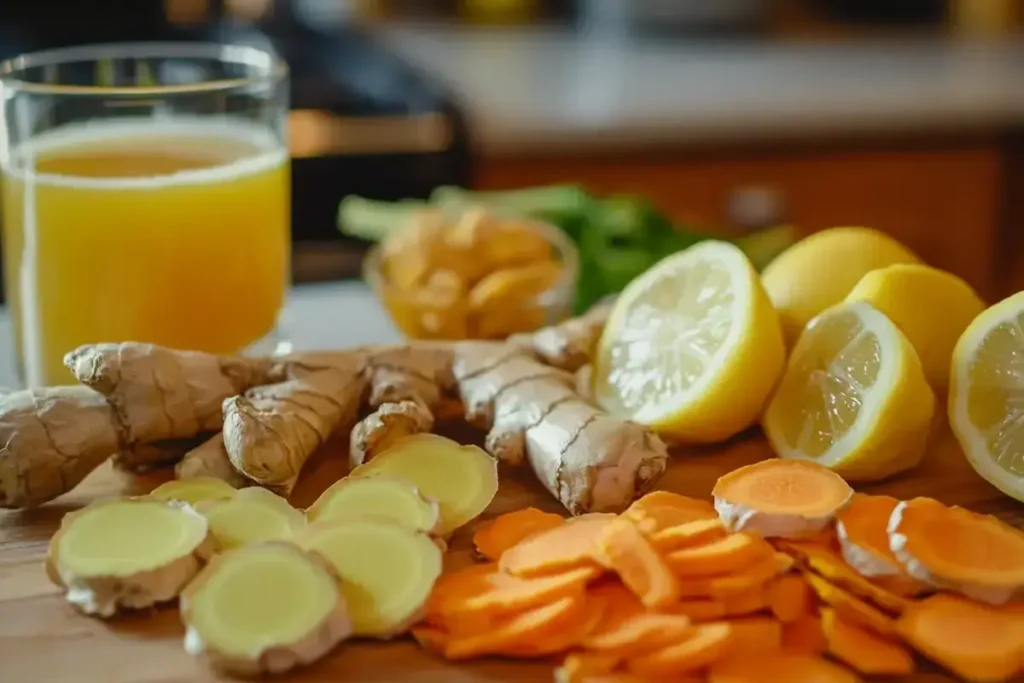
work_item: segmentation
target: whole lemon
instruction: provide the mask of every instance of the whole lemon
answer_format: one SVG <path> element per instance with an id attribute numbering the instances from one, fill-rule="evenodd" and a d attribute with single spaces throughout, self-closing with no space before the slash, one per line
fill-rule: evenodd
<path id="1" fill-rule="evenodd" d="M 869 271 L 899 263 L 917 263 L 921 260 L 907 248 L 891 237 L 877 230 L 861 227 L 835 227 L 813 234 L 791 246 L 770 263 L 762 273 L 762 283 L 779 314 L 787 344 L 792 347 L 805 325 L 813 318 L 826 309 L 843 301 L 860 279 Z"/>

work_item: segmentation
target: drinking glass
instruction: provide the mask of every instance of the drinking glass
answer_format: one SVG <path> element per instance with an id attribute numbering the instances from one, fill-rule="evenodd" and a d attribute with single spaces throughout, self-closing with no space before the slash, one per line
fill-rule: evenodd
<path id="1" fill-rule="evenodd" d="M 290 276 L 290 172 L 286 138 L 287 66 L 273 53 L 253 46 L 198 43 L 140 43 L 75 47 L 26 55 L 0 63 L 0 193 L 5 284 L 14 324 L 16 352 L 23 381 L 30 386 L 69 383 L 72 379 L 61 363 L 65 353 L 84 343 L 134 340 L 219 353 L 243 352 L 272 344 Z"/>

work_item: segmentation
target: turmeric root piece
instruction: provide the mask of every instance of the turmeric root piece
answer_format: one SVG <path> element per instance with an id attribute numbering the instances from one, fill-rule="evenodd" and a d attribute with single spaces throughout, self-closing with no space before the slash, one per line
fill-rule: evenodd
<path id="1" fill-rule="evenodd" d="M 595 629 L 600 622 L 607 606 L 604 602 L 587 598 L 584 602 L 582 611 L 571 624 L 540 641 L 523 643 L 509 648 L 501 653 L 506 656 L 521 658 L 531 658 L 544 657 L 564 652 L 576 647 Z"/>
<path id="2" fill-rule="evenodd" d="M 916 498 L 897 505 L 890 519 L 888 530 L 891 550 L 912 577 L 933 586 L 958 592 L 974 599 L 993 604 L 1003 604 L 1019 594 L 1024 586 L 1024 533 L 1005 524 L 993 517 L 982 515 L 957 507 L 947 507 L 933 499 Z"/>
<path id="3" fill-rule="evenodd" d="M 737 469 L 721 477 L 712 490 L 716 509 L 727 528 L 733 531 L 747 531 L 766 537 L 798 537 L 819 532 L 831 524 L 836 514 L 849 503 L 854 490 L 837 474 L 816 463 L 797 460 L 770 459 Z"/>
<path id="4" fill-rule="evenodd" d="M 726 536 L 703 545 L 672 551 L 665 556 L 665 560 L 675 575 L 681 577 L 696 577 L 727 574 L 742 570 L 774 554 L 773 548 L 759 536 L 741 533 Z"/>
<path id="5" fill-rule="evenodd" d="M 576 394 L 572 375 L 541 364 L 510 344 L 478 342 L 460 342 L 454 345 L 455 356 L 453 370 L 468 422 L 488 430 L 484 448 L 500 460 L 511 463 L 528 462 L 542 484 L 574 515 L 588 512 L 621 511 L 638 495 L 650 488 L 665 471 L 668 457 L 666 446 L 653 434 L 639 425 L 612 417 L 583 400 Z"/>
<path id="6" fill-rule="evenodd" d="M 221 428 L 223 400 L 272 381 L 272 363 L 269 359 L 225 357 L 194 351 L 181 351 L 150 344 L 127 342 L 119 344 L 94 344 L 81 347 L 65 355 L 64 364 L 80 382 L 105 396 L 113 409 L 126 444 L 149 443 L 165 439 L 190 438 L 204 432 L 216 432 Z"/>
<path id="7" fill-rule="evenodd" d="M 351 625 L 337 578 L 329 564 L 318 556 L 285 543 L 261 543 L 239 548 L 215 557 L 182 594 L 181 611 L 186 628 L 185 648 L 188 653 L 205 659 L 217 669 L 239 674 L 281 673 L 318 660 L 351 634 Z"/>
<path id="8" fill-rule="evenodd" d="M 806 580 L 798 574 L 793 574 L 780 577 L 768 585 L 767 592 L 767 598 L 772 612 L 777 619 L 784 624 L 795 622 L 804 616 L 812 613 L 814 609 L 814 595 Z"/>
<path id="9" fill-rule="evenodd" d="M 599 540 L 601 535 L 614 519 L 599 517 L 565 524 L 533 535 L 503 553 L 500 559 L 501 570 L 523 577 L 533 577 L 560 573 L 572 569 L 583 567 L 600 567 L 598 559 L 600 553 Z"/>
<path id="10" fill-rule="evenodd" d="M 414 485 L 407 481 L 394 477 L 382 475 L 371 477 L 345 477 L 326 489 L 306 511 L 307 521 L 314 522 L 325 520 L 343 520 L 364 517 L 375 517 L 389 520 L 417 531 L 432 533 L 440 522 L 440 507 L 436 502 L 423 497 Z"/>
<path id="11" fill-rule="evenodd" d="M 440 522 L 436 531 L 442 535 L 447 535 L 479 516 L 493 500 L 498 488 L 497 461 L 475 446 L 463 446 L 452 440 L 432 434 L 418 434 L 399 439 L 386 451 L 351 472 L 349 476 L 353 478 L 386 475 L 410 481 L 424 497 L 436 501 L 440 507 Z"/>
<path id="12" fill-rule="evenodd" d="M 912 673 L 915 669 L 913 656 L 897 643 L 880 636 L 841 615 L 834 608 L 822 608 L 821 613 L 821 622 L 829 654 L 861 673 L 867 675 L 904 675 Z"/>
<path id="13" fill-rule="evenodd" d="M 819 615 L 808 613 L 791 622 L 783 624 L 782 643 L 782 649 L 788 652 L 815 655 L 824 653 L 827 648 L 827 643 Z"/>
<path id="14" fill-rule="evenodd" d="M 633 591 L 646 607 L 664 606 L 676 601 L 680 594 L 679 582 L 669 566 L 639 531 L 632 522 L 625 519 L 616 519 L 608 523 L 602 531 L 598 541 L 604 564 L 618 574 L 624 584 Z"/>
<path id="15" fill-rule="evenodd" d="M 852 672 L 838 665 L 816 656 L 783 651 L 778 653 L 756 657 L 728 657 L 719 660 L 712 665 L 708 673 L 708 683 L 796 683 L 800 682 L 827 683 L 860 683 L 860 678 Z"/>
<path id="16" fill-rule="evenodd" d="M 74 386 L 11 392 L 0 397 L 0 508 L 26 508 L 38 506 L 72 489 L 89 474 L 123 447 L 115 413 L 104 397 L 86 387 Z"/>
<path id="17" fill-rule="evenodd" d="M 572 625 L 582 615 L 585 605 L 585 598 L 581 596 L 567 596 L 548 604 L 528 610 L 492 624 L 491 628 L 471 633 L 453 635 L 445 647 L 445 656 L 449 659 L 457 660 L 490 654 L 497 654 L 535 643 L 540 643 Z"/>
<path id="18" fill-rule="evenodd" d="M 175 465 L 175 477 L 181 481 L 196 478 L 213 478 L 221 480 L 236 489 L 254 484 L 252 480 L 244 476 L 234 468 L 226 451 L 222 434 L 220 432 L 184 454 L 184 457 Z"/>
<path id="19" fill-rule="evenodd" d="M 718 515 L 711 503 L 707 501 L 688 497 L 667 491 L 652 491 L 633 502 L 622 514 L 636 524 L 644 534 L 653 535 L 671 528 L 702 520 L 717 519 Z"/>
<path id="20" fill-rule="evenodd" d="M 794 541 L 787 541 L 778 543 L 784 551 L 798 558 L 811 570 L 829 581 L 861 598 L 868 600 L 886 611 L 895 614 L 901 613 L 908 603 L 906 599 L 863 577 L 846 564 L 839 554 L 820 545 Z"/>
<path id="21" fill-rule="evenodd" d="M 723 599 L 688 598 L 659 609 L 660 612 L 685 616 L 693 622 L 698 623 L 721 620 L 727 616 L 727 607 Z"/>
<path id="22" fill-rule="evenodd" d="M 723 617 L 734 617 L 745 616 L 765 610 L 769 607 L 768 592 L 764 586 L 759 586 L 754 589 L 740 594 L 728 596 L 722 599 L 725 608 Z"/>
<path id="23" fill-rule="evenodd" d="M 962 678 L 973 683 L 994 683 L 1014 679 L 1024 665 L 1024 613 L 1017 609 L 984 605 L 954 595 L 938 594 L 913 603 L 903 614 L 898 623 L 899 634 L 918 651 Z"/>
<path id="24" fill-rule="evenodd" d="M 731 656 L 754 656 L 775 651 L 781 650 L 782 644 L 783 624 L 775 618 L 767 616 L 753 616 L 755 617 L 734 618 L 726 621 L 731 631 L 729 648 Z"/>
<path id="25" fill-rule="evenodd" d="M 707 519 L 700 519 L 661 529 L 647 536 L 651 544 L 661 552 L 665 553 L 701 545 L 724 538 L 727 532 L 723 524 L 717 517 Z"/>
<path id="26" fill-rule="evenodd" d="M 220 479 L 209 477 L 181 480 L 172 480 L 164 483 L 152 490 L 149 496 L 158 500 L 167 501 L 179 501 L 194 505 L 202 501 L 213 500 L 224 500 L 232 498 L 237 492 L 232 486 Z"/>
<path id="27" fill-rule="evenodd" d="M 561 526 L 566 522 L 560 515 L 544 512 L 536 508 L 528 507 L 501 515 L 488 522 L 473 535 L 473 543 L 478 553 L 485 558 L 494 561 L 498 560 L 503 552 L 536 533 Z"/>
<path id="28" fill-rule="evenodd" d="M 867 577 L 890 576 L 901 575 L 903 571 L 900 563 L 890 549 L 887 529 L 889 519 L 900 501 L 890 496 L 855 493 L 848 506 L 837 515 L 836 530 L 840 544 L 842 556 L 846 563 L 863 576 Z"/>
<path id="29" fill-rule="evenodd" d="M 348 607 L 354 635 L 387 638 L 403 633 L 422 618 L 431 591 L 442 570 L 442 551 L 428 535 L 385 520 L 364 518 L 333 522 L 320 522 L 311 525 L 294 540 L 300 547 L 320 553 L 332 564 L 341 580 L 341 589 Z"/>
<path id="30" fill-rule="evenodd" d="M 289 381 L 250 389 L 245 395 L 229 398 L 224 403 L 223 435 L 225 448 L 235 469 L 253 481 L 289 495 L 307 458 L 338 429 L 348 429 L 355 421 L 365 385 L 360 364 L 356 358 L 348 369 L 340 366 L 310 372 L 300 371 Z"/>
<path id="31" fill-rule="evenodd" d="M 555 672 L 555 683 L 584 683 L 595 677 L 610 674 L 616 669 L 621 662 L 620 657 L 586 652 L 570 653 L 565 659 L 562 664 Z"/>
<path id="32" fill-rule="evenodd" d="M 689 637 L 679 642 L 629 660 L 627 664 L 631 672 L 638 675 L 652 677 L 668 677 L 700 670 L 711 665 L 726 656 L 731 645 L 732 631 L 730 624 L 721 622 L 696 626 Z"/>
<path id="33" fill-rule="evenodd" d="M 306 524 L 304 515 L 293 507 L 284 499 L 265 489 L 256 486 L 236 491 L 230 498 L 205 500 L 197 503 L 195 509 L 208 520 L 211 535 L 219 551 L 227 550 L 254 542 L 292 539 Z"/>
<path id="34" fill-rule="evenodd" d="M 805 576 L 811 588 L 822 602 L 834 608 L 838 614 L 868 628 L 874 632 L 889 637 L 896 635 L 896 622 L 885 614 L 859 598 L 817 575 L 809 573 Z"/>
<path id="35" fill-rule="evenodd" d="M 60 528 L 51 540 L 46 565 L 47 575 L 65 590 L 65 599 L 85 614 L 109 617 L 121 609 L 138 609 L 174 599 L 199 571 L 203 563 L 213 550 L 209 537 L 207 521 L 186 504 L 145 498 L 102 500 L 64 516 Z"/>
<path id="36" fill-rule="evenodd" d="M 736 573 L 719 576 L 690 578 L 681 584 L 681 592 L 684 597 L 707 597 L 717 599 L 733 597 L 758 589 L 768 583 L 771 579 L 784 573 L 792 567 L 792 559 L 780 553 L 775 553 Z"/>
<path id="37" fill-rule="evenodd" d="M 661 648 L 689 637 L 694 628 L 689 619 L 680 615 L 660 614 L 652 612 L 639 612 L 628 616 L 616 623 L 602 624 L 600 633 L 593 634 L 585 640 L 586 649 L 624 659 L 638 656 Z"/>

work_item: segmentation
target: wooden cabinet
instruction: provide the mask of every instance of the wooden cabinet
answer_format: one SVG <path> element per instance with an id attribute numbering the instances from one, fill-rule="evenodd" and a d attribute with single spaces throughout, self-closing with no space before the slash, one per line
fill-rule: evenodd
<path id="1" fill-rule="evenodd" d="M 492 189 L 565 182 L 581 183 L 596 193 L 630 192 L 647 196 L 676 220 L 691 220 L 727 233 L 730 199 L 739 191 L 754 188 L 770 189 L 782 202 L 786 218 L 805 234 L 835 225 L 866 225 L 888 232 L 916 251 L 926 262 L 961 275 L 988 298 L 1000 289 L 996 274 L 999 257 L 999 225 L 1002 211 L 1001 152 L 996 142 L 978 142 L 908 148 L 890 147 L 784 152 L 716 154 L 641 154 L 608 156 L 578 156 L 481 160 L 477 184 Z"/>

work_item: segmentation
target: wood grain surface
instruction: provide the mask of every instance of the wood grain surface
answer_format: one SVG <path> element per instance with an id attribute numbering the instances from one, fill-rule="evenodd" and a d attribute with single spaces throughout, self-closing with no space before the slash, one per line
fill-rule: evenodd
<path id="1" fill-rule="evenodd" d="M 0 512 L 0 683 L 57 683 L 74 681 L 166 683 L 224 681 L 182 651 L 183 630 L 176 609 L 168 607 L 103 621 L 76 614 L 44 576 L 42 564 L 48 541 L 63 514 L 101 496 L 144 493 L 167 477 L 163 474 L 134 477 L 103 467 L 72 493 L 40 509 L 22 512 Z M 277 680 L 312 682 L 490 683 L 497 681 L 551 681 L 552 664 L 498 659 L 454 665 L 423 652 L 408 639 L 387 643 L 353 641 L 342 645 L 330 657 L 303 671 Z M 861 490 L 887 493 L 900 498 L 926 495 L 998 516 L 1017 526 L 1024 526 L 1024 506 L 1006 497 L 980 479 L 967 464 L 947 428 L 938 426 L 928 458 L 915 472 Z M 766 442 L 756 433 L 715 448 L 675 450 L 674 461 L 659 487 L 695 496 L 707 496 L 717 477 L 733 468 L 771 456 Z M 530 505 L 559 512 L 558 504 L 525 471 L 503 472 L 501 491 L 485 515 L 490 516 Z M 293 504 L 307 506 L 321 490 L 344 474 L 345 454 L 341 448 L 328 448 L 314 459 L 293 497 Z M 452 564 L 470 562 L 469 545 L 472 525 L 456 536 L 447 559 Z M 902 680 L 908 683 L 948 683 L 954 680 L 931 668 Z"/>

